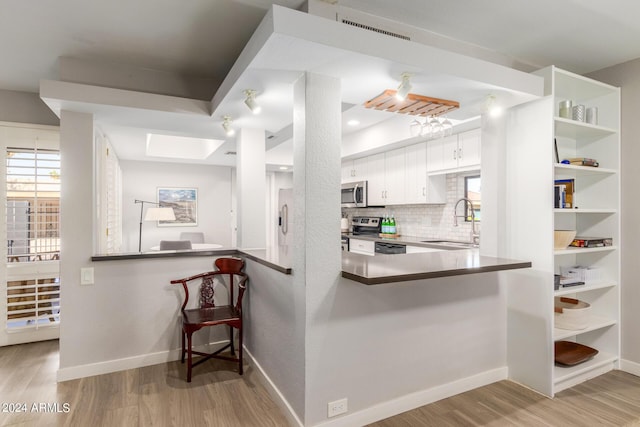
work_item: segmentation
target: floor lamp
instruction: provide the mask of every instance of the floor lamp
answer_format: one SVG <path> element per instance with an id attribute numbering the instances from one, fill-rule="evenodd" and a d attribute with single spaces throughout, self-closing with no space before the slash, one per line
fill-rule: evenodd
<path id="1" fill-rule="evenodd" d="M 176 218 L 172 207 L 157 207 L 155 208 L 148 208 L 146 214 L 144 218 L 145 221 L 158 221 L 162 220 L 169 221 L 174 221 Z M 159 203 L 139 200 L 135 199 L 135 204 L 140 203 L 141 205 L 140 219 L 139 230 L 139 247 L 138 249 L 140 253 L 141 251 L 142 228 L 143 220 L 144 205 L 145 203 L 159 206 Z"/>

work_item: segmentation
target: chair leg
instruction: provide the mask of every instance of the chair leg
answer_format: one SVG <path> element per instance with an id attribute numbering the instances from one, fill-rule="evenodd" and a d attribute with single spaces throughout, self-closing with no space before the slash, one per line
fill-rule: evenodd
<path id="1" fill-rule="evenodd" d="M 185 354 L 186 350 L 185 345 L 185 334 L 184 330 L 182 330 L 181 337 L 182 346 L 181 357 L 181 363 L 184 363 L 185 361 Z"/>
<path id="2" fill-rule="evenodd" d="M 243 331 L 242 324 L 239 328 L 239 345 L 238 349 L 239 369 L 239 375 L 243 375 L 243 347 L 242 349 L 243 343 Z"/>
<path id="3" fill-rule="evenodd" d="M 233 327 L 231 326 L 229 326 L 229 332 L 230 348 L 230 352 L 232 356 L 235 356 L 235 349 L 233 333 Z"/>
<path id="4" fill-rule="evenodd" d="M 187 346 L 188 344 L 187 353 L 187 382 L 191 382 L 192 370 L 192 334 L 188 332 L 187 337 Z"/>

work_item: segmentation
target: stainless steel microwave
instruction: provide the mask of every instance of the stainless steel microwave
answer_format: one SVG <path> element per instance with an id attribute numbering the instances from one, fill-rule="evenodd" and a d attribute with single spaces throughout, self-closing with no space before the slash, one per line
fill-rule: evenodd
<path id="1" fill-rule="evenodd" d="M 341 189 L 341 207 L 367 207 L 367 181 L 359 181 L 359 182 L 343 183 Z"/>

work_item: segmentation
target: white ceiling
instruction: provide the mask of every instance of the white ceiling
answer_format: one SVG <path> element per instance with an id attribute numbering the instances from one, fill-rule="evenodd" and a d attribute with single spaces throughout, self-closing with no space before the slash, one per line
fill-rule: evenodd
<path id="1" fill-rule="evenodd" d="M 14 0 L 0 0 L 0 50 L 4 59 L 0 71 L 0 89 L 38 92 L 40 79 L 57 79 L 58 57 L 67 56 L 126 64 L 132 66 L 172 72 L 210 81 L 209 92 L 201 94 L 200 99 L 211 99 L 271 4 L 297 8 L 303 0 L 195 0 L 177 2 L 150 0 L 95 2 L 80 0 L 59 0 L 55 2 L 34 2 Z M 430 31 L 502 54 L 535 68 L 553 64 L 577 73 L 586 73 L 640 57 L 640 27 L 635 21 L 640 14 L 640 2 L 617 0 L 600 1 L 592 0 L 458 0 L 454 2 L 441 0 L 406 0 L 391 2 L 384 0 L 338 0 L 338 5 L 360 10 Z M 133 134 L 124 124 L 112 123 L 113 139 L 130 140 L 123 145 L 132 149 Z M 393 88 L 402 69 L 388 70 L 386 88 Z M 278 133 L 286 125 L 263 124 L 266 130 Z M 364 126 L 381 119 L 374 114 L 362 119 Z M 262 101 L 267 102 L 269 87 L 256 87 L 262 91 Z M 273 84 L 274 77 L 256 76 L 256 85 L 262 79 Z M 371 83 L 362 78 L 354 80 L 363 87 Z M 363 100 L 347 96 L 345 102 L 359 103 Z M 290 76 L 280 75 L 283 84 L 287 84 Z M 219 152 L 231 148 L 234 144 L 224 144 Z M 438 96 L 434 87 L 426 95 Z M 141 135 L 147 132 L 143 129 L 135 129 Z"/>

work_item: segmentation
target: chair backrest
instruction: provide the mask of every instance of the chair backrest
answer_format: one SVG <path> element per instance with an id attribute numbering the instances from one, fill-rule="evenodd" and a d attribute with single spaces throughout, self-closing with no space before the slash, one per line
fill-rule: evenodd
<path id="1" fill-rule="evenodd" d="M 226 287 L 229 299 L 229 305 L 235 306 L 238 311 L 241 311 L 243 297 L 246 287 L 248 279 L 247 275 L 242 270 L 244 267 L 244 260 L 237 258 L 217 258 L 214 263 L 217 270 L 200 274 L 183 279 L 171 280 L 172 284 L 181 283 L 185 291 L 184 300 L 181 309 L 184 310 L 189 303 L 189 283 L 197 284 L 196 280 L 200 280 L 198 292 L 198 302 L 197 306 L 201 308 L 213 307 L 216 305 L 214 299 L 215 281 L 222 282 L 223 286 Z M 225 284 L 223 278 L 228 275 L 228 283 Z M 237 288 L 237 299 L 233 297 L 236 295 L 235 288 Z"/>
<path id="2" fill-rule="evenodd" d="M 180 235 L 180 240 L 188 240 L 192 243 L 204 243 L 204 233 L 202 232 L 181 232 Z"/>
<path id="3" fill-rule="evenodd" d="M 160 240 L 160 250 L 177 250 L 192 249 L 191 241 L 187 240 L 178 240 L 174 241 L 166 240 Z"/>

